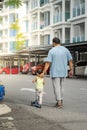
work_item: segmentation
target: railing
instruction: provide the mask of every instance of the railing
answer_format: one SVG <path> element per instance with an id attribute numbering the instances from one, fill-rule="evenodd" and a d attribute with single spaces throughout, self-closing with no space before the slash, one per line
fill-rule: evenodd
<path id="1" fill-rule="evenodd" d="M 82 4 L 77 7 L 73 8 L 73 17 L 79 16 L 80 15 L 85 14 L 85 4 L 84 3 Z"/>
<path id="2" fill-rule="evenodd" d="M 68 39 L 64 41 L 66 42 L 64 43 L 70 43 L 70 40 Z"/>
<path id="3" fill-rule="evenodd" d="M 43 22 L 45 23 L 40 25 L 40 29 L 42 29 L 50 25 L 50 23 L 46 21 Z"/>
<path id="4" fill-rule="evenodd" d="M 85 41 L 85 36 L 83 35 L 81 36 L 79 36 L 73 37 L 73 43 L 76 42 L 80 42 Z"/>

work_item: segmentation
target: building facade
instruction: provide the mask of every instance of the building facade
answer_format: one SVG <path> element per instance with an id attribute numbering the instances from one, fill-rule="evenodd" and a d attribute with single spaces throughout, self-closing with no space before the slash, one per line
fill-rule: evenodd
<path id="1" fill-rule="evenodd" d="M 3 8 L 0 13 L 0 53 L 7 53 L 14 52 L 15 48 L 15 39 L 16 33 L 15 29 L 11 29 L 10 26 L 14 21 L 15 23 L 15 17 L 18 18 L 20 24 L 21 32 L 25 35 L 26 39 L 25 43 L 25 47 L 36 45 L 50 45 L 53 37 L 55 37 L 55 36 L 60 38 L 62 44 L 69 43 L 67 44 L 71 43 L 82 42 L 87 41 L 87 10 L 86 6 L 87 4 L 87 0 L 26 0 L 24 4 L 18 9 L 17 9 L 14 7 L 8 7 L 8 8 L 4 5 L 3 4 Z"/>

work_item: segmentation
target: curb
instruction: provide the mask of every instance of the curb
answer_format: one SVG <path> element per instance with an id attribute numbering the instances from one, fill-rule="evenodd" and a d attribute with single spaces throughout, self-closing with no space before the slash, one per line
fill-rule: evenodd
<path id="1" fill-rule="evenodd" d="M 0 104 L 0 115 L 6 114 L 10 112 L 11 112 L 11 108 L 9 107 L 5 104 Z"/>

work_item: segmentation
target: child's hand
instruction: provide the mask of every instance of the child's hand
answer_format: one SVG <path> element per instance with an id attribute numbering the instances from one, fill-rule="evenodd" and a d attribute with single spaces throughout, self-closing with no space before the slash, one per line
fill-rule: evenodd
<path id="1" fill-rule="evenodd" d="M 32 80 L 32 83 L 34 83 L 34 80 Z"/>
<path id="2" fill-rule="evenodd" d="M 32 83 L 35 83 L 37 80 L 36 76 L 32 81 Z"/>

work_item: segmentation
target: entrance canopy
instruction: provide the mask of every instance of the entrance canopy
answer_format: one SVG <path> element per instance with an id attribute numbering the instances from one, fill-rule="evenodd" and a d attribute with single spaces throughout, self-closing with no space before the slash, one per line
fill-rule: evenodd
<path id="1" fill-rule="evenodd" d="M 86 52 L 87 52 L 87 41 L 78 43 L 73 43 L 65 44 L 64 46 L 66 47 L 71 51 Z"/>

